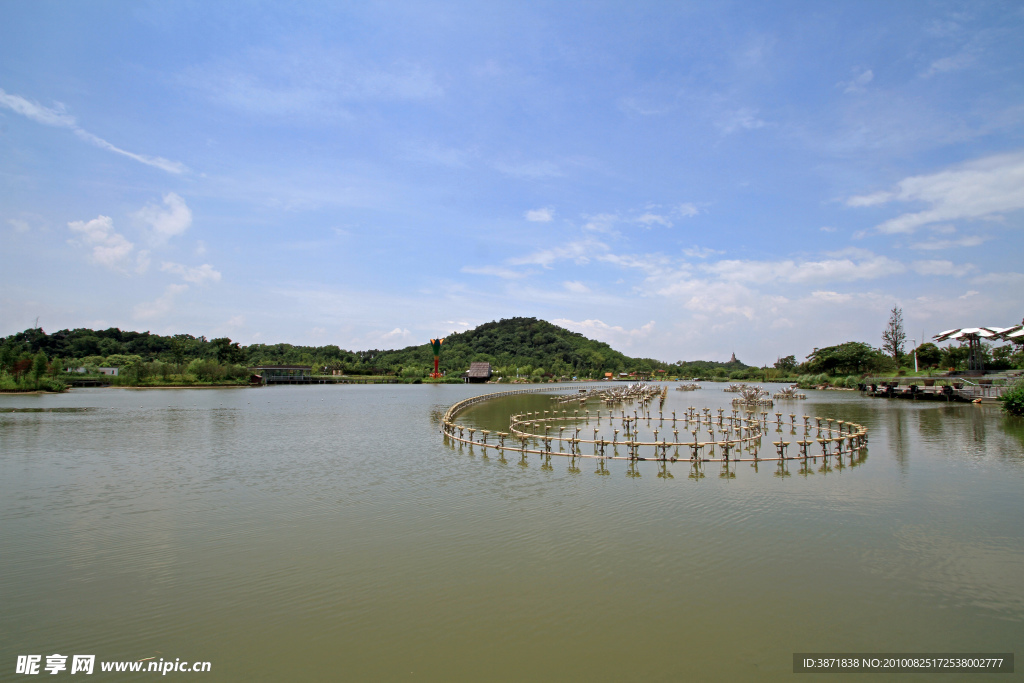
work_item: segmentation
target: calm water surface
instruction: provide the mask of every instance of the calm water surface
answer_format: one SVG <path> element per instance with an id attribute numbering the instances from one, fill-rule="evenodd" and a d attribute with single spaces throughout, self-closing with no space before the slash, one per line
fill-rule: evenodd
<path id="1" fill-rule="evenodd" d="M 98 660 L 179 659 L 213 662 L 203 680 L 790 680 L 793 651 L 1024 652 L 1024 424 L 992 407 L 867 399 L 854 392 L 809 392 L 809 399 L 773 409 L 860 422 L 871 429 L 868 456 L 854 468 L 750 466 L 707 466 L 700 478 L 683 461 L 667 468 L 641 462 L 632 478 L 622 462 L 609 463 L 610 476 L 597 476 L 594 461 L 584 461 L 576 473 L 559 457 L 546 470 L 537 455 L 526 462 L 444 445 L 438 430 L 442 411 L 461 398 L 500 387 L 376 385 L 209 390 L 78 389 L 60 396 L 0 396 L 0 679 L 13 679 L 17 654 L 95 654 Z M 506 429 L 510 412 L 548 408 L 547 396 L 498 399 L 464 413 L 463 421 L 485 428 Z M 669 392 L 665 413 L 691 406 L 725 407 L 733 396 L 714 384 L 698 392 Z"/>

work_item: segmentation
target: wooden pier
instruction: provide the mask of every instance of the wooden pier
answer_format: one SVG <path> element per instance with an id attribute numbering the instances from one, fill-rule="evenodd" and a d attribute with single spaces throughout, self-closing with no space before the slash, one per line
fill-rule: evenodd
<path id="1" fill-rule="evenodd" d="M 997 403 L 999 397 L 1010 387 L 987 384 L 977 384 L 966 382 L 942 386 L 923 386 L 914 384 L 902 385 L 895 381 L 884 382 L 860 385 L 860 390 L 869 396 L 879 398 L 893 398 L 913 400 L 923 400 L 953 402 L 984 403 Z"/>

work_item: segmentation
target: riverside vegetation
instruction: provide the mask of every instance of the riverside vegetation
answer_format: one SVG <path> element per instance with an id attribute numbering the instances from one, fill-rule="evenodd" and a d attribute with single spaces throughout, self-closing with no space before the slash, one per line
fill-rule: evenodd
<path id="1" fill-rule="evenodd" d="M 393 350 L 348 351 L 334 345 L 312 347 L 279 343 L 242 346 L 226 337 L 210 339 L 184 334 L 167 336 L 116 329 L 94 330 L 83 328 L 47 333 L 38 327 L 0 339 L 0 391 L 62 391 L 70 380 L 84 375 L 66 370 L 84 368 L 86 376 L 94 376 L 100 367 L 118 367 L 119 376 L 103 376 L 104 383 L 123 386 L 246 385 L 250 367 L 265 364 L 295 364 L 312 366 L 314 374 L 361 376 L 387 376 L 409 382 L 426 382 L 434 359 L 429 343 Z M 457 382 L 472 361 L 490 362 L 495 381 L 548 381 L 601 378 L 622 373 L 663 378 L 700 378 L 709 380 L 797 382 L 801 387 L 827 386 L 855 388 L 867 374 L 912 374 L 914 350 L 922 376 L 941 368 L 963 368 L 968 348 L 954 345 L 943 349 L 925 342 L 909 353 L 878 349 L 857 341 L 816 349 L 801 363 L 792 355 L 779 358 L 772 366 L 752 367 L 734 359 L 726 363 L 702 360 L 669 362 L 627 356 L 605 344 L 537 318 L 512 318 L 489 323 L 445 338 L 439 365 L 447 380 Z M 986 364 L 994 369 L 1024 367 L 1024 353 L 1008 345 L 994 348 L 984 345 Z"/>

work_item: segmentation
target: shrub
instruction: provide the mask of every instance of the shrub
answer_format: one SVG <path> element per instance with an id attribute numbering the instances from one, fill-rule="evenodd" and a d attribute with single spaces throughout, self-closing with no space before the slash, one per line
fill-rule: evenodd
<path id="1" fill-rule="evenodd" d="M 67 388 L 66 383 L 58 379 L 44 378 L 39 381 L 38 386 L 41 390 L 53 392 L 64 392 Z"/>
<path id="2" fill-rule="evenodd" d="M 1018 379 L 1012 387 L 1002 395 L 999 399 L 1003 404 L 1003 409 L 1010 414 L 1020 416 L 1024 416 L 1024 379 Z"/>
<path id="3" fill-rule="evenodd" d="M 191 374 L 201 381 L 214 381 L 223 378 L 225 374 L 225 368 L 216 361 L 200 359 L 195 359 L 188 364 L 187 373 Z"/>

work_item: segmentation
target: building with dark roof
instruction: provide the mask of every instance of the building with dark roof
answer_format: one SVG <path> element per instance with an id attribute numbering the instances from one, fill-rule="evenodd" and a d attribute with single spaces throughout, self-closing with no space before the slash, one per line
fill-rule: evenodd
<path id="1" fill-rule="evenodd" d="M 492 375 L 491 366 L 489 362 L 473 362 L 467 372 L 463 374 L 464 380 L 468 383 L 483 383 L 488 381 Z"/>

